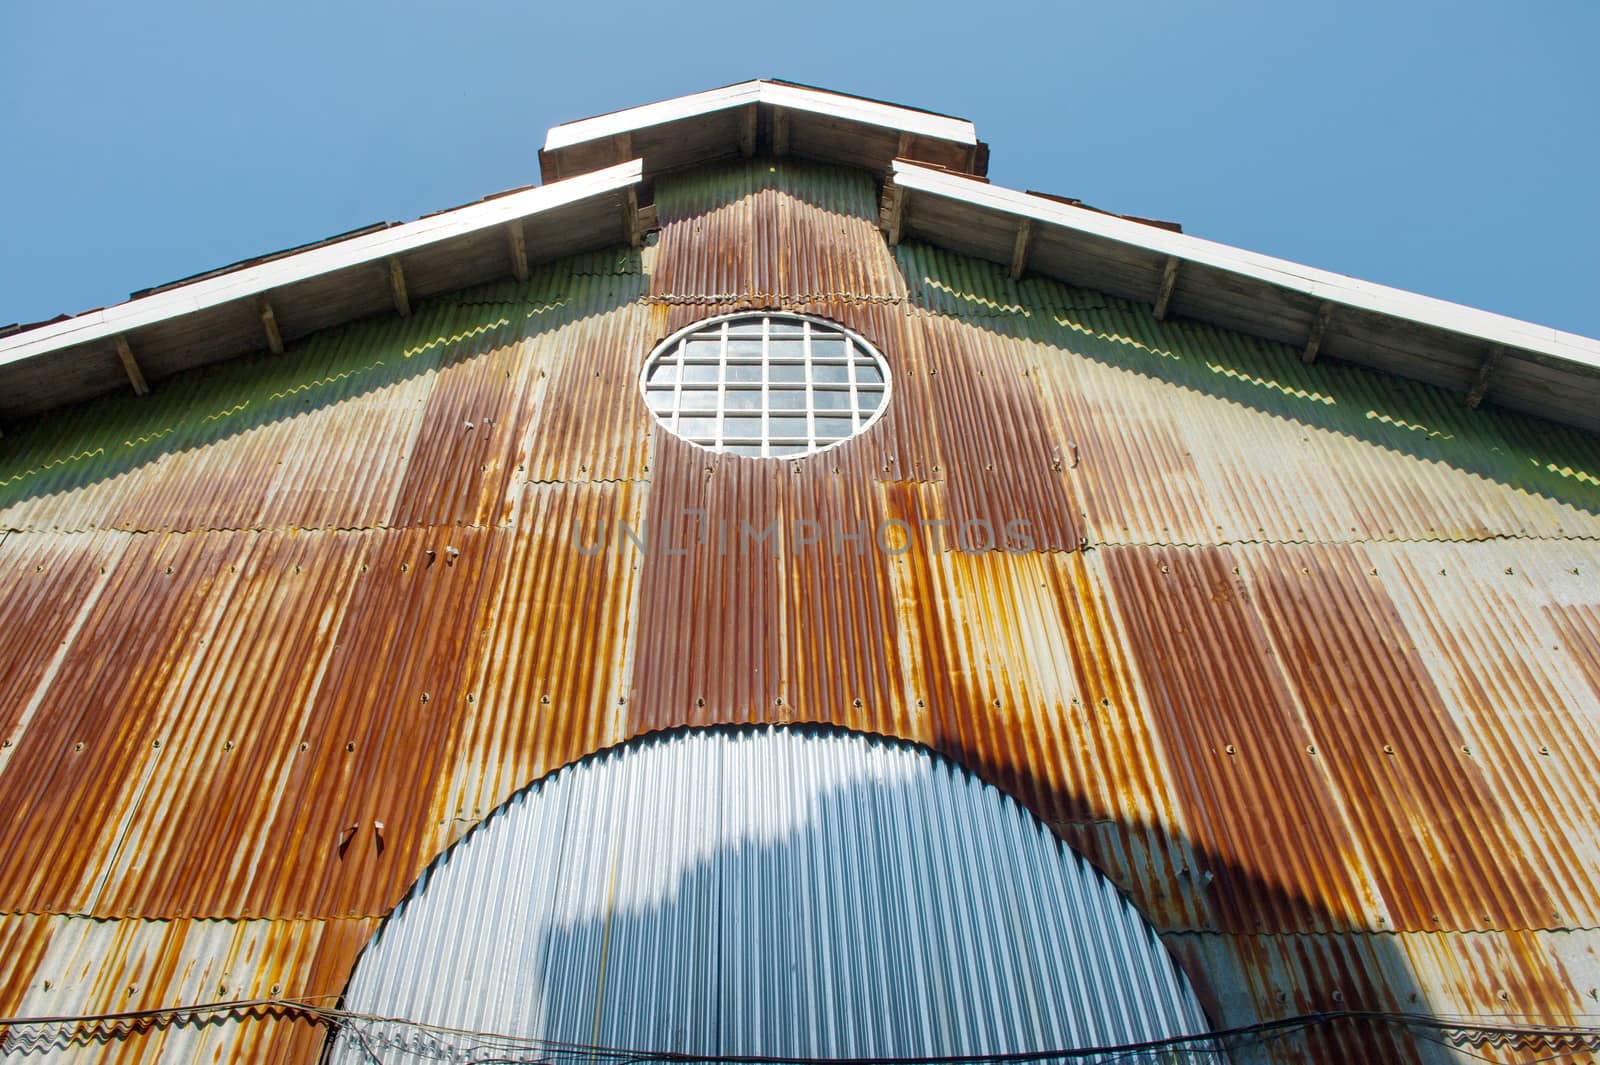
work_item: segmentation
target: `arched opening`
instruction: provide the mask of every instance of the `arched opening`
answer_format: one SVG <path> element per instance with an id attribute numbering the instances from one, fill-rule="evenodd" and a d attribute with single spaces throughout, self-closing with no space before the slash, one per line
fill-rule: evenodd
<path id="1" fill-rule="evenodd" d="M 1109 882 L 1015 802 L 951 762 L 911 744 L 828 730 L 766 727 L 654 734 L 564 768 L 521 792 L 435 862 L 381 928 L 355 968 L 344 1006 L 356 1016 L 331 1042 L 334 1063 L 598 1058 L 592 1047 L 679 1054 L 873 1058 L 939 1057 L 1117 1046 L 1205 1033 L 1205 1020 L 1186 979 L 1148 925 Z"/>

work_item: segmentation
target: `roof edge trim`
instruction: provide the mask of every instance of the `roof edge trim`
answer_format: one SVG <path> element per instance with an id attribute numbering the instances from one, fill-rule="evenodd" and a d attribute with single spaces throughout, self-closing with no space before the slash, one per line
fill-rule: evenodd
<path id="1" fill-rule="evenodd" d="M 975 125 L 969 121 L 852 96 L 763 80 L 755 80 L 554 126 L 548 131 L 543 151 L 550 152 L 672 122 L 757 103 L 807 112 L 970 146 L 978 145 Z"/>
<path id="2" fill-rule="evenodd" d="M 436 243 L 545 213 L 641 183 L 643 160 L 633 159 L 607 168 L 451 210 L 226 273 L 41 326 L 0 339 L 0 367 L 66 348 L 91 343 L 193 312 L 268 293 L 274 289 L 353 266 L 381 260 Z"/>
<path id="3" fill-rule="evenodd" d="M 1247 277 L 1306 295 L 1313 299 L 1402 320 L 1600 370 L 1600 340 L 1316 268 L 1189 235 L 1172 232 L 897 159 L 890 165 L 893 185 L 908 192 L 940 197 L 1097 237 Z"/>

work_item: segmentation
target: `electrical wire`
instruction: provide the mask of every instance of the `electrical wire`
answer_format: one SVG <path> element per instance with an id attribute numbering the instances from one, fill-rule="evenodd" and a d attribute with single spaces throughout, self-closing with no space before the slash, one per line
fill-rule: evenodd
<path id="1" fill-rule="evenodd" d="M 228 1013 L 298 1016 L 326 1024 L 339 1033 L 347 1032 L 374 1065 L 382 1065 L 374 1045 L 387 1042 L 370 1028 L 386 1024 L 438 1037 L 473 1040 L 468 1055 L 481 1052 L 498 1056 L 470 1058 L 478 1065 L 547 1065 L 578 1060 L 623 1065 L 650 1063 L 757 1065 L 1007 1065 L 1095 1060 L 1104 1065 L 1160 1055 L 1207 1056 L 1228 1048 L 1335 1024 L 1364 1024 L 1398 1028 L 1472 1057 L 1484 1057 L 1466 1048 L 1468 1043 L 1517 1041 L 1526 1048 L 1556 1051 L 1546 1062 L 1577 1052 L 1600 1050 L 1600 1027 L 1543 1025 L 1440 1017 L 1431 1014 L 1353 1010 L 1313 1012 L 1217 1030 L 1128 1043 L 995 1054 L 885 1057 L 822 1057 L 763 1055 L 696 1054 L 677 1051 L 628 1049 L 563 1042 L 457 1028 L 318 1005 L 309 1001 L 281 998 L 254 998 L 86 1014 L 0 1018 L 0 1029 L 58 1029 L 24 1041 L 39 1043 L 91 1039 L 192 1022 Z"/>

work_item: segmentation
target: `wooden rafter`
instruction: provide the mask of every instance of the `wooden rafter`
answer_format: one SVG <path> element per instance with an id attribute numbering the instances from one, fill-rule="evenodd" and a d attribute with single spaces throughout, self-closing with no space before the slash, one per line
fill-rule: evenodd
<path id="1" fill-rule="evenodd" d="M 116 351 L 134 392 L 138 396 L 148 395 L 150 389 L 125 335 L 119 333 L 115 338 Z"/>
<path id="2" fill-rule="evenodd" d="M 632 140 L 630 132 L 625 131 L 614 136 L 613 142 L 615 162 L 620 163 L 630 160 L 633 156 Z"/>
<path id="3" fill-rule="evenodd" d="M 387 259 L 392 296 L 396 311 L 403 317 L 408 317 L 410 313 L 410 304 L 404 272 L 398 257 L 391 257 Z"/>
<path id="4" fill-rule="evenodd" d="M 623 216 L 624 230 L 627 241 L 631 247 L 639 247 L 642 240 L 642 232 L 640 224 L 637 190 L 633 187 L 629 187 L 624 194 Z"/>
<path id="5" fill-rule="evenodd" d="M 281 332 L 276 320 L 275 312 L 269 301 L 263 297 L 259 302 L 258 311 L 269 350 L 273 355 L 280 355 L 284 353 L 285 347 Z"/>
<path id="6" fill-rule="evenodd" d="M 751 103 L 742 108 L 739 114 L 738 150 L 741 157 L 750 158 L 755 154 L 757 134 L 758 104 Z"/>
<path id="7" fill-rule="evenodd" d="M 516 280 L 523 282 L 528 281 L 529 269 L 523 220 L 517 219 L 507 224 L 507 240 L 508 252 L 512 273 Z"/>
<path id="8" fill-rule="evenodd" d="M 1153 312 L 1154 316 L 1157 320 L 1165 320 L 1169 311 L 1171 302 L 1181 265 L 1181 260 L 1175 256 L 1167 256 L 1164 266 L 1162 277 Z"/>
<path id="9" fill-rule="evenodd" d="M 906 191 L 897 185 L 890 185 L 885 190 L 884 201 L 880 214 L 880 225 L 886 235 L 888 243 L 892 246 L 898 245 L 902 239 L 906 209 Z"/>
<path id="10" fill-rule="evenodd" d="M 1034 226 L 1031 219 L 1025 219 L 1018 228 L 1014 242 L 1013 253 L 1010 265 L 1010 275 L 1013 280 L 1020 280 L 1026 269 L 1034 238 Z"/>
<path id="11" fill-rule="evenodd" d="M 773 115 L 772 132 L 772 151 L 774 158 L 786 158 L 790 151 L 790 117 L 788 111 L 782 108 L 776 108 Z"/>
<path id="12" fill-rule="evenodd" d="M 1485 398 L 1490 387 L 1494 376 L 1504 358 L 1504 347 L 1497 345 L 1492 347 L 1479 366 L 1472 384 L 1464 398 L 1464 405 L 1469 409 L 1477 409 Z"/>
<path id="13" fill-rule="evenodd" d="M 1331 302 L 1324 301 L 1320 306 L 1311 326 L 1306 344 L 1302 352 L 1301 359 L 1304 364 L 1311 365 L 1315 363 L 1328 327 L 1331 323 L 1335 307 Z"/>

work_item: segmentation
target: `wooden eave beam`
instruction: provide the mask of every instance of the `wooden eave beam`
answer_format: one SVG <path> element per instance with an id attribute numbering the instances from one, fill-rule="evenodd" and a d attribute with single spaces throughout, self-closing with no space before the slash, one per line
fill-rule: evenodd
<path id="1" fill-rule="evenodd" d="M 637 189 L 630 186 L 625 192 L 623 208 L 623 217 L 624 231 L 628 244 L 632 247 L 638 248 L 642 241 L 642 230 L 640 222 Z"/>
<path id="2" fill-rule="evenodd" d="M 790 151 L 790 116 L 787 109 L 781 107 L 774 109 L 772 128 L 772 153 L 775 158 L 786 158 Z"/>
<path id="3" fill-rule="evenodd" d="M 885 188 L 884 201 L 880 213 L 880 225 L 890 246 L 898 246 L 903 236 L 906 209 L 906 190 L 899 186 L 891 184 Z"/>
<path id="4" fill-rule="evenodd" d="M 149 394 L 150 389 L 125 335 L 119 333 L 115 339 L 116 351 L 135 394 L 140 397 Z"/>
<path id="5" fill-rule="evenodd" d="M 1025 272 L 1035 233 L 1033 219 L 1024 219 L 1017 231 L 1010 266 L 1010 275 L 1013 281 L 1020 280 Z"/>
<path id="6" fill-rule="evenodd" d="M 1478 367 L 1473 383 L 1464 398 L 1464 405 L 1469 409 L 1477 409 L 1485 398 L 1494 376 L 1504 358 L 1504 347 L 1496 345 L 1489 352 Z"/>
<path id="7" fill-rule="evenodd" d="M 739 116 L 738 150 L 741 157 L 747 159 L 753 157 L 756 149 L 757 135 L 758 104 L 752 103 L 740 109 Z"/>
<path id="8" fill-rule="evenodd" d="M 1153 313 L 1157 320 L 1164 321 L 1168 315 L 1182 261 L 1177 256 L 1167 256 L 1165 263 Z"/>
<path id="9" fill-rule="evenodd" d="M 258 311 L 269 351 L 276 356 L 284 353 L 285 348 L 280 329 L 277 323 L 274 309 L 266 298 L 262 298 L 259 302 Z"/>
<path id="10" fill-rule="evenodd" d="M 633 153 L 631 133 L 624 131 L 613 136 L 614 161 L 618 163 L 625 162 L 633 158 Z"/>
<path id="11" fill-rule="evenodd" d="M 508 255 L 513 275 L 518 282 L 526 282 L 529 277 L 529 269 L 524 226 L 521 218 L 507 224 L 507 235 Z"/>
<path id="12" fill-rule="evenodd" d="M 1306 344 L 1302 352 L 1301 361 L 1308 366 L 1314 364 L 1317 358 L 1327 330 L 1331 322 L 1334 311 L 1334 304 L 1324 301 L 1320 306 L 1311 326 Z"/>
<path id="13" fill-rule="evenodd" d="M 392 296 L 396 311 L 403 317 L 408 317 L 411 310 L 404 273 L 399 258 L 390 256 L 387 261 Z"/>

